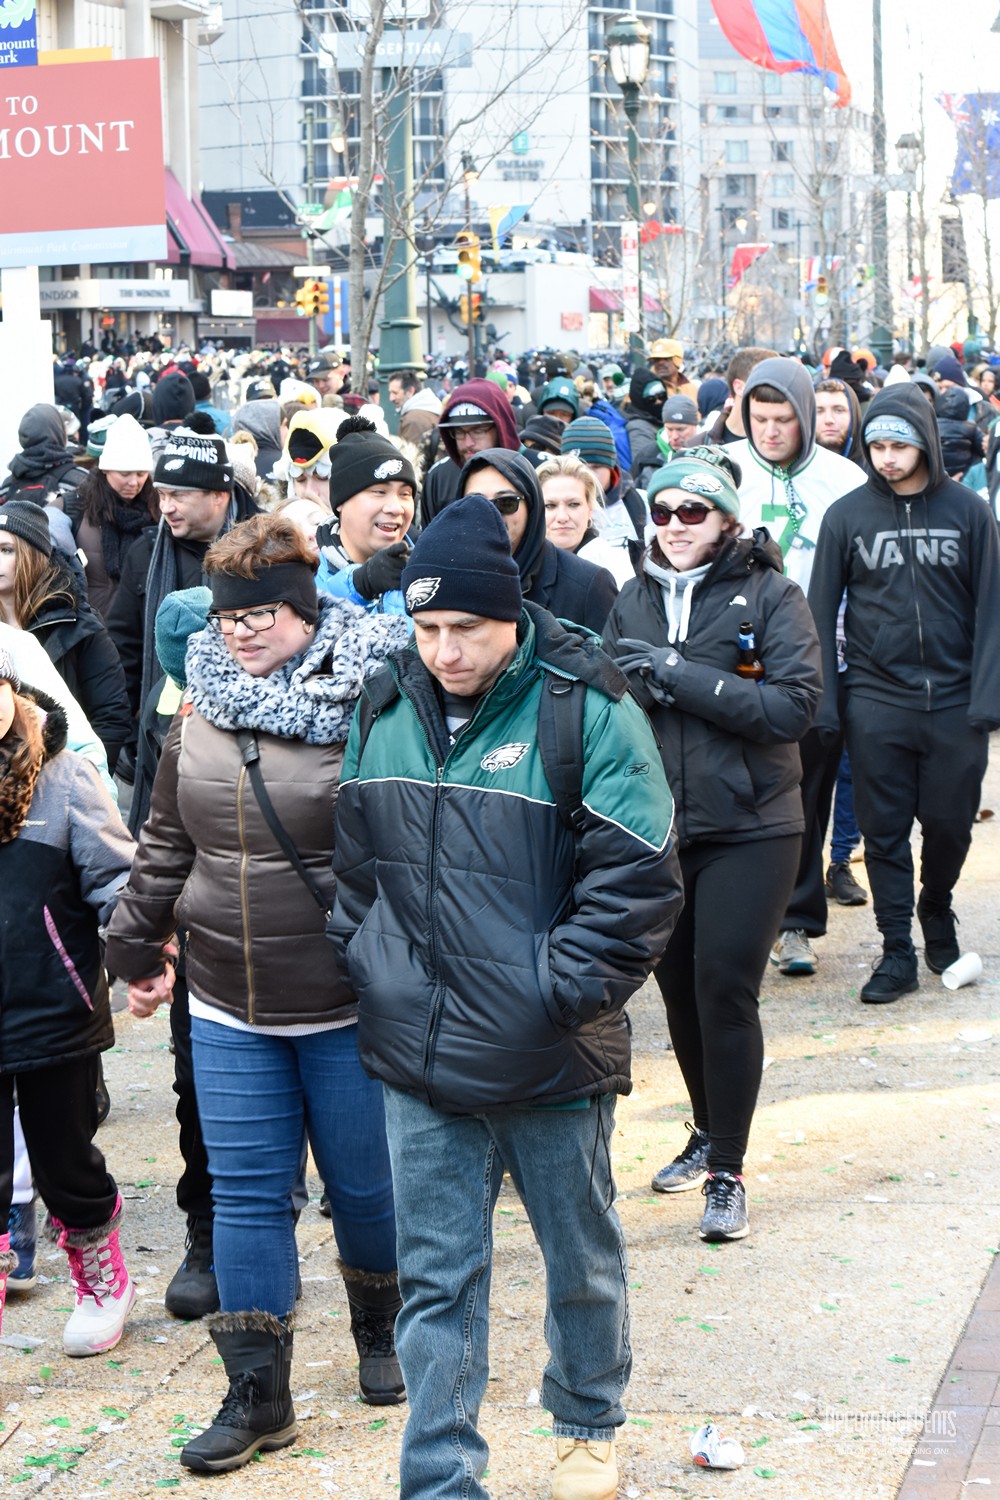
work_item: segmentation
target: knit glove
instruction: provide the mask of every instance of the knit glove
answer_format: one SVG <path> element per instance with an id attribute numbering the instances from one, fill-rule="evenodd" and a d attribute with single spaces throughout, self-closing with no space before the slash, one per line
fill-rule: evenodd
<path id="1" fill-rule="evenodd" d="M 673 700 L 673 692 L 686 666 L 684 658 L 672 647 L 654 647 L 650 643 L 631 638 L 622 638 L 618 645 L 631 648 L 631 654 L 616 657 L 616 665 L 626 674 L 637 673 L 643 680 L 651 696 L 661 703 L 670 704 Z"/>
<path id="2" fill-rule="evenodd" d="M 364 599 L 373 600 L 387 592 L 399 589 L 402 575 L 410 556 L 410 547 L 404 542 L 399 542 L 377 552 L 355 571 L 353 579 L 354 588 Z"/>

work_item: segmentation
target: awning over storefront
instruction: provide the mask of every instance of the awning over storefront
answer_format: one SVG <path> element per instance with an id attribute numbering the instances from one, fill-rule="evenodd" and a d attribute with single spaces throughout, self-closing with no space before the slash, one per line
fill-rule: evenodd
<path id="1" fill-rule="evenodd" d="M 622 292 L 602 287 L 592 287 L 589 291 L 589 312 L 594 313 L 621 313 L 623 309 Z M 643 301 L 645 311 L 658 311 L 658 305 L 654 298 L 644 294 Z"/>
<path id="2" fill-rule="evenodd" d="M 168 233 L 168 250 L 167 261 L 171 264 L 188 264 L 199 267 L 225 269 L 229 264 L 226 248 L 216 228 L 197 198 L 189 199 L 169 167 L 165 169 L 166 213 Z"/>

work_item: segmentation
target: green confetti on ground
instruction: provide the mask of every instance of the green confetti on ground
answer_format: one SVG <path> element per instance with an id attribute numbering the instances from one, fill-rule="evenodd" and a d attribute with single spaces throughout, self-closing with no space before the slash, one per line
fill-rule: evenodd
<path id="1" fill-rule="evenodd" d="M 552 1437 L 552 1431 L 550 1428 L 542 1426 L 531 1429 L 531 1435 L 538 1435 L 548 1437 Z"/>
<path id="2" fill-rule="evenodd" d="M 889 1362 L 904 1364 L 910 1363 L 910 1358 L 894 1355 L 887 1358 Z"/>
<path id="3" fill-rule="evenodd" d="M 652 1427 L 654 1424 L 650 1420 L 638 1418 L 630 1418 L 628 1420 L 631 1425 L 639 1425 L 647 1427 Z"/>
<path id="4" fill-rule="evenodd" d="M 823 1302 L 819 1304 L 822 1310 L 834 1312 L 839 1312 L 839 1307 L 835 1304 Z"/>
<path id="5" fill-rule="evenodd" d="M 715 1332 L 714 1325 L 702 1322 L 697 1325 L 701 1330 L 709 1332 Z"/>
<path id="6" fill-rule="evenodd" d="M 305 1448 L 298 1451 L 298 1455 L 292 1455 L 295 1456 L 306 1456 L 320 1458 L 324 1457 L 325 1453 L 323 1451 L 310 1448 Z"/>
<path id="7" fill-rule="evenodd" d="M 809 1431 L 822 1430 L 822 1424 L 815 1422 L 808 1422 L 810 1423 L 805 1423 L 798 1429 L 801 1431 Z"/>
<path id="8" fill-rule="evenodd" d="M 61 1428 L 68 1428 L 72 1425 L 69 1418 L 62 1416 L 58 1416 L 48 1420 L 46 1424 Z"/>
<path id="9" fill-rule="evenodd" d="M 46 1381 L 51 1378 L 53 1373 L 53 1368 L 47 1365 L 43 1365 L 39 1371 L 39 1376 L 41 1380 Z"/>
<path id="10" fill-rule="evenodd" d="M 756 1476 L 765 1479 L 771 1479 L 776 1477 L 776 1470 L 760 1466 L 756 1466 L 753 1471 Z"/>
<path id="11" fill-rule="evenodd" d="M 700 1274 L 711 1275 L 722 1274 L 722 1267 L 699 1267 Z"/>
<path id="12" fill-rule="evenodd" d="M 806 1420 L 806 1414 L 798 1411 L 788 1414 L 788 1420 L 792 1422 L 802 1422 Z"/>
<path id="13" fill-rule="evenodd" d="M 134 1186 L 141 1189 L 150 1187 L 155 1185 L 155 1181 L 151 1179 L 143 1179 L 137 1181 Z"/>
<path id="14" fill-rule="evenodd" d="M 770 1438 L 765 1435 L 753 1441 L 750 1446 L 755 1449 L 763 1446 L 769 1442 Z"/>
<path id="15" fill-rule="evenodd" d="M 381 1419 L 368 1424 L 367 1430 L 372 1431 L 379 1431 L 387 1426 L 387 1419 Z"/>
<path id="16" fill-rule="evenodd" d="M 691 1321 L 690 1315 L 674 1315 L 674 1321 L 681 1323 L 682 1322 Z"/>
<path id="17" fill-rule="evenodd" d="M 101 1406 L 102 1413 L 118 1420 L 128 1420 L 129 1412 L 113 1406 Z"/>
<path id="18" fill-rule="evenodd" d="M 108 1366 L 115 1369 L 119 1369 L 123 1367 L 123 1361 L 112 1359 L 110 1358 L 106 1361 Z"/>
<path id="19" fill-rule="evenodd" d="M 179 1478 L 166 1478 L 155 1480 L 155 1487 L 160 1488 L 179 1486 L 181 1482 Z"/>
<path id="20" fill-rule="evenodd" d="M 98 1428 L 95 1424 L 82 1428 L 82 1435 L 89 1435 L 98 1431 Z"/>

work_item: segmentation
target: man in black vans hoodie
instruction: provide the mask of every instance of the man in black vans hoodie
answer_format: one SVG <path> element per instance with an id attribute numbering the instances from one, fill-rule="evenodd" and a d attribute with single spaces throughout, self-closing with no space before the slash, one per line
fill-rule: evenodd
<path id="1" fill-rule="evenodd" d="M 808 595 L 823 651 L 825 689 L 816 728 L 834 733 L 838 730 L 836 620 L 846 586 L 846 736 L 854 774 L 855 809 L 862 832 L 876 918 L 883 940 L 883 955 L 860 995 L 865 1003 L 888 1003 L 917 988 L 917 960 L 911 937 L 914 889 L 910 837 L 914 818 L 922 825 L 921 892 L 917 907 L 928 969 L 938 974 L 959 957 L 951 898 L 967 853 L 987 762 L 989 730 L 1000 727 L 1000 545 L 991 511 L 974 492 L 946 477 L 935 415 L 919 389 L 895 385 L 874 397 L 863 418 L 863 449 L 873 477 L 829 507 L 821 525 Z"/>

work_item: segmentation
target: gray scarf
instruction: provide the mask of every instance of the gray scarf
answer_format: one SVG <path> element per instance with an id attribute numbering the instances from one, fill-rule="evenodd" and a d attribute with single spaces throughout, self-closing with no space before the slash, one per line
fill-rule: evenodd
<path id="1" fill-rule="evenodd" d="M 364 679 L 378 669 L 387 654 L 406 645 L 411 635 L 408 618 L 397 615 L 370 615 L 349 602 L 319 594 L 320 613 L 316 631 L 304 651 L 264 678 L 249 675 L 231 656 L 222 637 L 209 628 L 191 636 L 185 661 L 192 706 L 210 723 L 223 730 L 251 729 L 286 739 L 300 739 L 310 744 L 323 745 L 345 742 Z"/>

